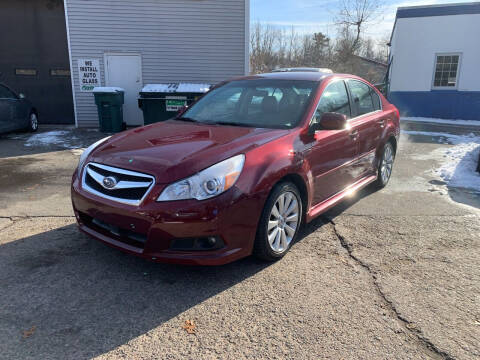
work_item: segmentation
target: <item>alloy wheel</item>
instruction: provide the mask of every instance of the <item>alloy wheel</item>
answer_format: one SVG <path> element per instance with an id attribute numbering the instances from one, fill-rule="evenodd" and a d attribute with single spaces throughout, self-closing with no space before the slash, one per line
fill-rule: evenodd
<path id="1" fill-rule="evenodd" d="M 273 206 L 270 215 L 267 227 L 268 242 L 272 250 L 277 253 L 282 253 L 287 250 L 297 230 L 299 219 L 299 209 L 300 209 L 297 197 L 293 192 L 288 191 L 283 193 L 278 197 Z"/>
<path id="2" fill-rule="evenodd" d="M 32 113 L 30 116 L 30 122 L 31 130 L 35 131 L 38 127 L 38 119 L 36 115 L 37 114 Z"/>
<path id="3" fill-rule="evenodd" d="M 394 158 L 392 145 L 388 143 L 385 147 L 381 165 L 380 169 L 380 173 L 383 183 L 387 183 L 391 175 L 393 166 Z"/>

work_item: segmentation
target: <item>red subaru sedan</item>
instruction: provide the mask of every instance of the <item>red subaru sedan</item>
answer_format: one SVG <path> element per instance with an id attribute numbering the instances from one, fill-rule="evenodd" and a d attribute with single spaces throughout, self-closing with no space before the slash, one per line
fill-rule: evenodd
<path id="1" fill-rule="evenodd" d="M 380 188 L 386 185 L 391 175 L 399 136 L 399 112 L 371 85 L 357 76 L 316 72 L 281 72 L 239 78 L 219 84 L 181 114 L 172 120 L 126 131 L 95 143 L 82 154 L 72 182 L 72 203 L 80 229 L 89 235 L 115 248 L 155 261 L 208 265 L 224 264 L 252 254 L 270 261 L 282 258 L 294 242 L 300 227 L 339 202 L 349 194 L 373 183 Z"/>

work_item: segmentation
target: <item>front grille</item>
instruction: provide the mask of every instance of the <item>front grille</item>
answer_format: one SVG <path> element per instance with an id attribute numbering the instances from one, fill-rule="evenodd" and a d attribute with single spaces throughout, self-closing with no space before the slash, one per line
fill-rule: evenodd
<path id="1" fill-rule="evenodd" d="M 85 190 L 98 196 L 115 201 L 132 205 L 139 205 L 154 185 L 154 177 L 150 175 L 131 171 L 95 163 L 90 163 L 85 166 L 83 173 L 82 185 Z M 105 177 L 114 179 L 114 186 L 107 187 L 104 182 Z"/>

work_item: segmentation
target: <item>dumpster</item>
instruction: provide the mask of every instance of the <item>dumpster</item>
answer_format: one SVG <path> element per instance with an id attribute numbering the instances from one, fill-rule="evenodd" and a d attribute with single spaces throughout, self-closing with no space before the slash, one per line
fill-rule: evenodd
<path id="1" fill-rule="evenodd" d="M 100 131 L 103 132 L 113 133 L 122 131 L 125 127 L 123 121 L 124 89 L 116 87 L 95 87 L 93 90 L 97 107 L 100 127 Z"/>
<path id="2" fill-rule="evenodd" d="M 139 108 L 142 109 L 144 117 L 144 125 L 150 124 L 167 120 L 175 116 L 182 107 L 191 104 L 210 89 L 211 85 L 207 84 L 179 83 L 169 83 L 167 84 L 149 84 L 144 87 L 140 93 L 140 97 L 138 103 Z"/>

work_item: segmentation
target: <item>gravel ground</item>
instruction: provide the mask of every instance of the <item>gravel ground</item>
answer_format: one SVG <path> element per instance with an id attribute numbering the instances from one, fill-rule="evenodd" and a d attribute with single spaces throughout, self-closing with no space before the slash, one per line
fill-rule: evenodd
<path id="1" fill-rule="evenodd" d="M 76 143 L 68 147 L 39 145 L 24 147 L 25 138 L 0 137 L 0 265 L 0 359 L 119 359 L 200 359 L 287 358 L 310 359 L 474 359 L 480 358 L 480 195 L 470 191 L 449 188 L 430 173 L 437 164 L 426 155 L 446 145 L 427 137 L 403 137 L 392 180 L 387 188 L 379 192 L 363 191 L 305 227 L 300 240 L 283 260 L 270 265 L 248 258 L 222 267 L 202 268 L 149 263 L 107 247 L 78 232 L 74 223 L 69 196 L 69 181 L 79 155 L 78 150 L 102 134 L 75 130 Z M 191 335 L 185 329 L 194 328 Z"/>

